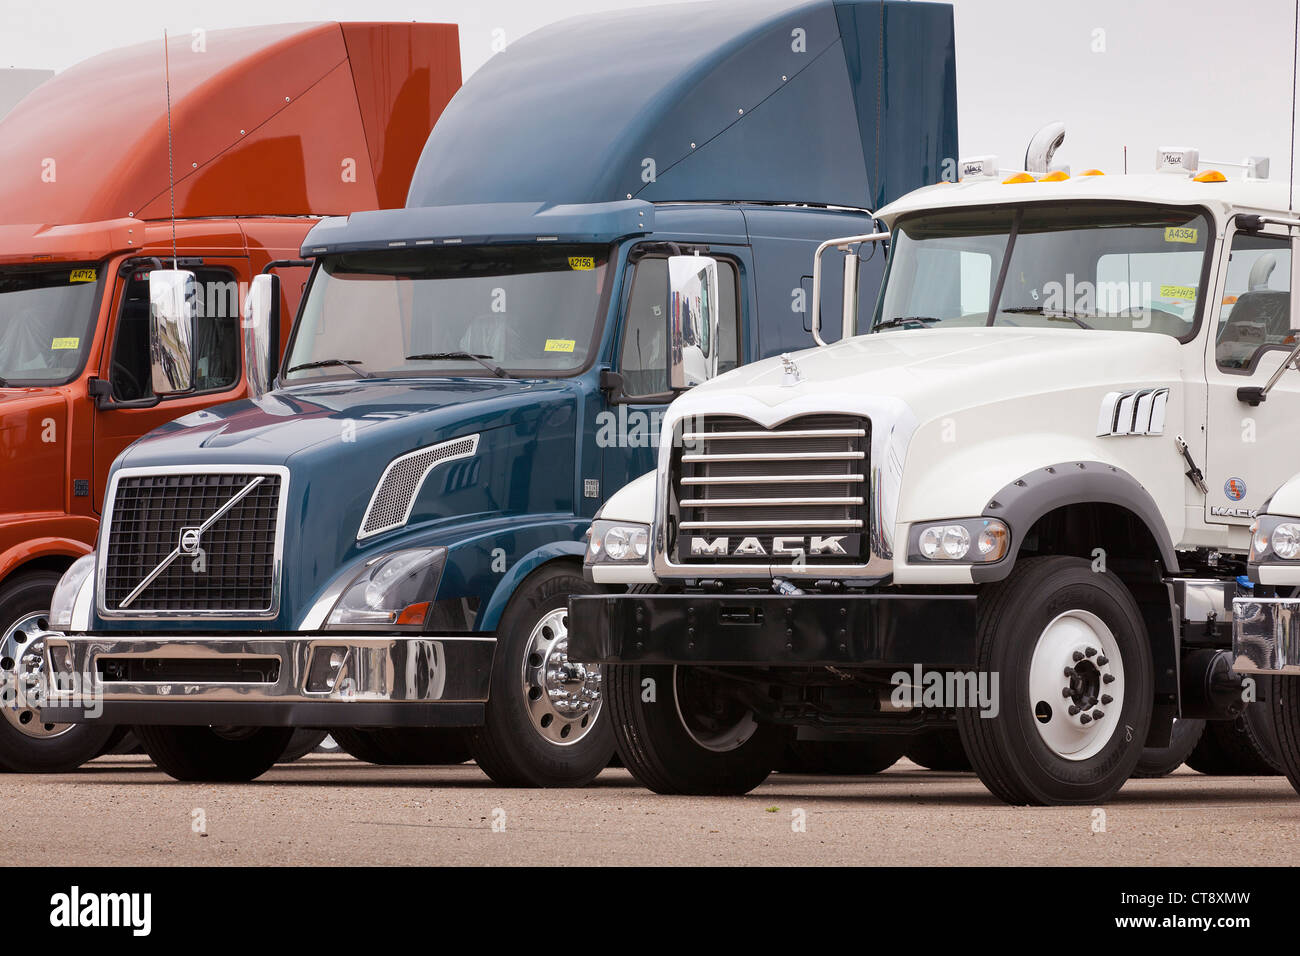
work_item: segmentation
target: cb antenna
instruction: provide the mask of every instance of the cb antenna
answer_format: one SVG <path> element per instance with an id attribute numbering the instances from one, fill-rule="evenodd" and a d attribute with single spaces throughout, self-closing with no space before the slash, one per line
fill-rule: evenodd
<path id="1" fill-rule="evenodd" d="M 173 251 L 173 270 L 178 268 L 176 231 L 174 163 L 172 129 L 170 87 L 169 55 L 167 31 L 164 29 L 165 81 L 168 145 L 168 161 L 171 231 Z"/>
<path id="2" fill-rule="evenodd" d="M 1295 24 L 1293 38 L 1292 91 L 1292 104 L 1288 188 L 1288 212 L 1294 212 L 1295 148 L 1296 122 L 1297 47 L 1300 47 L 1300 0 L 1296 0 L 1295 9 Z"/>

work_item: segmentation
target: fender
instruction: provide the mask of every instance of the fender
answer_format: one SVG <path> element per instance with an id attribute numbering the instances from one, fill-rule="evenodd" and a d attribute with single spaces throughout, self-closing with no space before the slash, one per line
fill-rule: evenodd
<path id="1" fill-rule="evenodd" d="M 23 566 L 36 559 L 48 557 L 66 557 L 70 562 L 93 551 L 93 546 L 81 540 L 62 537 L 41 537 L 23 541 L 0 554 L 0 581 L 5 581 Z"/>
<path id="2" fill-rule="evenodd" d="M 1070 504 L 1105 503 L 1123 507 L 1138 517 L 1153 536 L 1167 571 L 1176 572 L 1179 568 L 1176 550 L 1154 499 L 1133 476 L 1113 465 L 1096 461 L 1071 461 L 1036 469 L 1002 488 L 987 504 L 981 515 L 1001 519 L 1011 530 L 1012 550 L 1005 558 L 993 564 L 972 566 L 972 578 L 977 584 L 1003 580 L 1011 573 L 1020 536 L 1024 534 L 1045 514 Z"/>
<path id="3" fill-rule="evenodd" d="M 556 541 L 533 550 L 510 566 L 489 600 L 480 618 L 478 630 L 487 631 L 495 630 L 505 609 L 520 583 L 531 573 L 550 561 L 568 557 L 576 557 L 580 563 L 586 552 L 586 543 L 579 541 Z"/>

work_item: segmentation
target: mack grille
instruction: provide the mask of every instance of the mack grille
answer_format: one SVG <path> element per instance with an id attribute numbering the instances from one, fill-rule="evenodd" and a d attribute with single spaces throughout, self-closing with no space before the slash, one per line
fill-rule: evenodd
<path id="1" fill-rule="evenodd" d="M 683 423 L 681 448 L 674 454 L 673 492 L 678 508 L 675 551 L 678 562 L 791 563 L 802 555 L 806 564 L 856 564 L 862 560 L 868 525 L 870 423 L 865 418 L 819 415 L 797 418 L 770 429 L 740 417 L 712 416 Z"/>
<path id="2" fill-rule="evenodd" d="M 182 474 L 123 476 L 118 482 L 111 512 L 105 559 L 103 606 L 110 613 L 146 614 L 157 612 L 270 612 L 274 606 L 277 528 L 281 480 L 278 474 Z M 122 604 L 181 545 L 184 531 L 197 551 L 180 553 L 123 609 Z M 246 494 L 196 537 L 192 534 L 253 483 Z"/>

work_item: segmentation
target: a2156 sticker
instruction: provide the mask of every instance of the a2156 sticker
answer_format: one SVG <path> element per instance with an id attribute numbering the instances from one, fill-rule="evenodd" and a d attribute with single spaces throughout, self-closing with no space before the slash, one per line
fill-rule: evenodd
<path id="1" fill-rule="evenodd" d="M 571 269 L 578 271 L 588 271 L 595 269 L 595 262 L 594 257 L 583 257 L 573 256 L 568 258 L 568 263 Z"/>
<path id="2" fill-rule="evenodd" d="M 1197 242 L 1198 230 L 1192 227 L 1166 227 L 1164 236 L 1165 242 L 1177 242 L 1194 244 Z"/>
<path id="3" fill-rule="evenodd" d="M 93 282 L 97 281 L 97 269 L 78 269 L 71 271 L 69 279 L 70 283 Z"/>

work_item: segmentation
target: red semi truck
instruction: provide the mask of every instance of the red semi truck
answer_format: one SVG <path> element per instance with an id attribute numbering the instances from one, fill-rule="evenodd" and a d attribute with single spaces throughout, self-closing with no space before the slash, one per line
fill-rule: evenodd
<path id="1" fill-rule="evenodd" d="M 308 272 L 295 262 L 304 236 L 320 217 L 401 205 L 428 132 L 461 82 L 457 27 L 447 24 L 315 23 L 184 34 L 169 41 L 166 59 L 160 42 L 97 55 L 42 84 L 0 121 L 0 388 L 0 671 L 0 687 L 13 688 L 41 667 L 37 640 L 56 584 L 68 564 L 94 548 L 108 469 L 125 446 L 160 424 L 246 395 L 239 306 L 254 275 L 278 268 L 286 333 Z M 195 327 L 195 392 L 161 400 L 151 390 L 148 273 L 163 265 L 195 271 L 201 281 L 201 318 Z M 56 771 L 75 767 L 105 749 L 115 732 L 110 726 L 51 724 L 13 692 L 0 699 L 0 771 Z"/>

